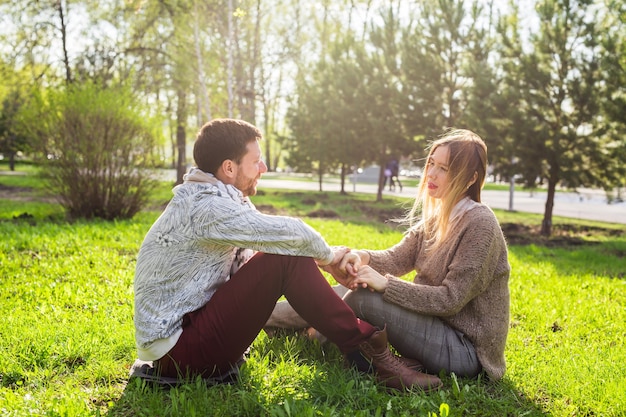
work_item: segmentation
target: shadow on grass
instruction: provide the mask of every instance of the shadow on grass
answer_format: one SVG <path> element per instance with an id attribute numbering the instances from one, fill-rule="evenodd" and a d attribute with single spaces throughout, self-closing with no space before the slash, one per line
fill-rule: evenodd
<path id="1" fill-rule="evenodd" d="M 478 382 L 474 380 L 458 380 L 458 387 L 450 377 L 445 379 L 445 388 L 438 393 L 428 395 L 421 393 L 395 394 L 386 393 L 366 377 L 354 379 L 354 383 L 338 385 L 320 376 L 300 393 L 289 389 L 289 382 L 285 380 L 285 392 L 277 394 L 273 399 L 255 388 L 256 383 L 245 377 L 233 385 L 207 386 L 201 379 L 169 389 L 134 378 L 129 381 L 122 395 L 109 410 L 107 415 L 121 417 L 131 416 L 206 415 L 217 416 L 228 415 L 232 416 L 341 415 L 368 416 L 383 415 L 387 416 L 404 415 L 426 415 L 430 412 L 439 417 L 442 404 L 447 404 L 451 415 L 530 417 L 548 416 L 552 413 L 542 411 L 540 406 L 531 401 L 508 380 L 496 382 Z M 322 384 L 326 387 L 323 391 L 319 391 Z M 354 390 L 353 394 L 347 393 L 346 390 Z"/>
<path id="2" fill-rule="evenodd" d="M 437 392 L 427 394 L 417 389 L 408 393 L 390 392 L 376 382 L 371 375 L 360 375 L 355 369 L 345 369 L 340 352 L 333 346 L 305 342 L 294 336 L 282 336 L 269 339 L 257 338 L 247 363 L 242 367 L 240 378 L 234 384 L 209 386 L 199 378 L 169 389 L 134 378 L 129 380 L 121 397 L 110 407 L 107 415 L 120 417 L 131 416 L 207 415 L 250 416 L 392 416 L 409 415 L 439 417 L 447 406 L 451 416 L 550 416 L 518 389 L 508 378 L 495 382 L 482 377 L 475 379 L 464 379 L 453 376 L 443 376 L 444 388 Z"/>

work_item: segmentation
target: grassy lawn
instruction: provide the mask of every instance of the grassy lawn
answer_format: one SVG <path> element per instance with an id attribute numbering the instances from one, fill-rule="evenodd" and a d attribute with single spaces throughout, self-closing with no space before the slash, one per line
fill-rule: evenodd
<path id="1" fill-rule="evenodd" d="M 343 368 L 340 354 L 334 346 L 311 343 L 296 334 L 285 333 L 271 339 L 262 332 L 255 341 L 239 381 L 235 385 L 208 387 L 198 380 L 167 391 L 128 378 L 128 370 L 135 358 L 132 285 L 135 259 L 141 241 L 171 193 L 166 183 L 155 195 L 151 208 L 128 221 L 65 222 L 61 207 L 45 194 L 45 187 L 33 175 L 18 176 L 0 175 L 0 374 L 0 416 L 183 416 L 206 415 L 243 416 L 445 416 L 622 416 L 626 414 L 626 237 L 624 226 L 555 218 L 555 238 L 538 240 L 532 233 L 542 216 L 503 212 L 496 213 L 510 235 L 511 289 L 511 326 L 506 354 L 509 369 L 503 381 L 469 380 L 446 375 L 441 392 L 400 394 L 386 392 L 370 378 Z M 259 209 L 266 212 L 301 216 L 332 244 L 382 249 L 398 241 L 403 228 L 383 220 L 401 215 L 408 201 L 390 198 L 376 204 L 371 195 L 266 190 L 253 199 Z"/>

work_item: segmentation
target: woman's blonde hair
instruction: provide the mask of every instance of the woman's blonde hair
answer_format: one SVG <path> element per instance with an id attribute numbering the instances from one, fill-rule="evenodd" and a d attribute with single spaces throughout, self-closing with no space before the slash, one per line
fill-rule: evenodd
<path id="1" fill-rule="evenodd" d="M 450 225 L 450 215 L 456 203 L 466 196 L 477 202 L 481 202 L 481 190 L 485 182 L 487 171 L 487 148 L 483 140 L 476 134 L 470 130 L 454 129 L 446 132 L 428 146 L 429 153 L 426 160 L 416 199 L 407 216 L 408 225 L 422 227 L 430 249 L 434 249 L 446 238 Z M 429 161 L 434 151 L 440 146 L 445 146 L 449 149 L 448 172 L 448 186 L 447 193 L 440 199 L 430 197 L 428 191 L 428 178 Z M 475 174 L 477 178 L 473 181 Z"/>

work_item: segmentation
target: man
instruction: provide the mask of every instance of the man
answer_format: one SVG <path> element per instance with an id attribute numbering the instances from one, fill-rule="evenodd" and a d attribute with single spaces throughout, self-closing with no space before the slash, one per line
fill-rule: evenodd
<path id="1" fill-rule="evenodd" d="M 385 332 L 357 319 L 353 312 L 330 287 L 317 266 L 335 270 L 347 249 L 331 249 L 318 233 L 299 219 L 261 214 L 248 199 L 256 193 L 257 182 L 267 168 L 261 157 L 260 141 L 263 137 L 257 128 L 244 121 L 229 119 L 216 119 L 204 125 L 198 134 L 193 152 L 196 165 L 184 177 L 184 183 L 173 188 L 174 197 L 147 234 L 138 255 L 134 285 L 136 342 L 140 360 L 154 361 L 155 369 L 166 377 L 183 377 L 193 375 L 225 380 L 235 375 L 243 354 L 266 323 L 278 298 L 284 294 L 298 314 L 325 335 L 346 355 L 361 354 L 374 366 L 381 381 L 394 388 L 417 386 L 427 389 L 441 385 L 439 379 L 410 370 L 398 361 L 389 351 Z"/>

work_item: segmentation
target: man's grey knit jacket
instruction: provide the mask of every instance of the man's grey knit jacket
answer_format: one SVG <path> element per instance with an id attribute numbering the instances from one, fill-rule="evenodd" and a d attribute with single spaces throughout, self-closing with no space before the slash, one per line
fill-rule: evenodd
<path id="1" fill-rule="evenodd" d="M 180 334 L 183 315 L 198 309 L 207 303 L 218 288 L 256 251 L 285 255 L 306 256 L 330 262 L 333 258 L 332 250 L 319 233 L 298 219 L 289 217 L 266 215 L 258 211 L 240 191 L 217 180 L 211 175 L 194 168 L 185 177 L 185 182 L 173 189 L 174 197 L 146 235 L 138 255 L 134 282 L 136 339 L 140 360 L 156 360 L 174 346 Z M 157 340 L 161 341 L 156 349 L 150 346 Z"/>

